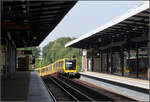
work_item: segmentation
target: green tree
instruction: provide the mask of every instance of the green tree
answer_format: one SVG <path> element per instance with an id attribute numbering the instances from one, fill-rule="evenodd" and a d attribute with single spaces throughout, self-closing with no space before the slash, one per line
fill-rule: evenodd
<path id="1" fill-rule="evenodd" d="M 72 40 L 76 38 L 64 37 L 60 37 L 62 38 L 59 38 L 56 40 L 52 42 L 50 42 L 44 47 L 42 51 L 42 55 L 44 60 L 43 65 L 47 65 L 54 62 L 59 59 L 68 58 L 73 57 L 71 56 L 76 56 L 78 61 L 78 66 L 80 70 L 81 66 L 81 56 L 79 54 L 79 49 L 73 48 L 66 48 L 64 47 L 66 43 L 70 42 Z"/>

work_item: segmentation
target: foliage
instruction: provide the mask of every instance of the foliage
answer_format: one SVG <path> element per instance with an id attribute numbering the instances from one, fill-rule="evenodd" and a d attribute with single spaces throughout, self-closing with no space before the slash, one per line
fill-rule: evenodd
<path id="1" fill-rule="evenodd" d="M 67 43 L 72 40 L 76 38 L 65 37 L 61 37 L 63 38 L 58 38 L 58 39 L 52 42 L 48 42 L 50 43 L 48 44 L 44 47 L 42 51 L 43 61 L 42 66 L 45 66 L 54 62 L 59 59 L 67 58 L 71 58 L 72 56 L 76 56 L 78 61 L 78 66 L 80 70 L 81 66 L 81 56 L 79 56 L 79 49 L 73 48 L 66 48 L 64 47 L 66 43 Z"/>
<path id="2" fill-rule="evenodd" d="M 34 55 L 36 59 L 35 60 L 35 68 L 37 68 L 48 65 L 54 62 L 59 59 L 68 58 L 72 58 L 70 57 L 76 56 L 77 58 L 79 71 L 81 67 L 81 56 L 79 54 L 79 49 L 73 48 L 66 48 L 64 47 L 66 43 L 70 42 L 70 41 L 75 39 L 76 38 L 65 37 L 61 37 L 63 38 L 58 38 L 57 40 L 50 42 L 44 47 L 43 46 L 42 55 L 43 60 L 41 60 L 39 59 L 40 55 L 40 49 L 39 47 L 35 47 L 21 48 L 17 50 L 32 50 L 32 54 Z M 32 69 L 32 65 L 30 65 L 30 69 Z"/>

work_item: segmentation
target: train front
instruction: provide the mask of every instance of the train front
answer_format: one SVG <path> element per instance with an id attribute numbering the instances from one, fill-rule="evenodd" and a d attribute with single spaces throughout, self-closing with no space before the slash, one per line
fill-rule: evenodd
<path id="1" fill-rule="evenodd" d="M 65 74 L 71 78 L 79 78 L 80 76 L 78 72 L 77 61 L 76 59 L 65 59 Z"/>

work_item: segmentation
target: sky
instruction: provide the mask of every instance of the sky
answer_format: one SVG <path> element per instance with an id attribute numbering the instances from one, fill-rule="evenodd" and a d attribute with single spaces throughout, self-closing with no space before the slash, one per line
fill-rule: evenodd
<path id="1" fill-rule="evenodd" d="M 41 48 L 48 44 L 51 41 L 53 41 L 61 37 L 75 37 L 77 38 L 101 26 L 115 18 L 121 15 L 142 4 L 143 4 L 144 1 L 137 1 L 133 0 L 135 1 L 78 1 L 76 4 L 67 14 L 62 20 L 55 28 L 52 32 L 49 33 L 49 34 L 43 41 L 39 46 Z"/>

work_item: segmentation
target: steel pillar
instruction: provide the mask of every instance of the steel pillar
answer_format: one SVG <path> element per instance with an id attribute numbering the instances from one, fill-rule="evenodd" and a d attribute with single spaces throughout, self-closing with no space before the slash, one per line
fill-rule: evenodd
<path id="1" fill-rule="evenodd" d="M 6 76 L 10 77 L 11 79 L 11 74 L 15 72 L 16 70 L 16 48 L 15 48 L 10 40 L 8 40 L 7 43 L 7 48 L 6 57 L 7 55 L 6 60 Z"/>
<path id="2" fill-rule="evenodd" d="M 122 76 L 124 76 L 124 48 L 122 46 L 120 49 L 120 64 Z"/>
<path id="3" fill-rule="evenodd" d="M 109 68 L 109 50 L 107 50 L 107 67 L 106 71 L 108 74 Z"/>
<path id="4" fill-rule="evenodd" d="M 139 55 L 138 46 L 136 46 L 136 78 L 139 78 Z"/>
<path id="5" fill-rule="evenodd" d="M 128 49 L 128 59 L 129 59 L 131 55 L 130 54 L 130 49 Z"/>
<path id="6" fill-rule="evenodd" d="M 147 73 L 148 75 L 147 76 L 150 81 L 150 34 L 149 36 L 148 49 L 148 69 Z"/>
<path id="7" fill-rule="evenodd" d="M 103 70 L 103 52 L 101 50 L 101 73 Z"/>
<path id="8" fill-rule="evenodd" d="M 112 51 L 112 47 L 111 49 L 110 52 L 111 62 L 110 64 L 111 72 L 109 73 L 113 73 L 113 58 L 112 53 L 113 55 Z"/>

